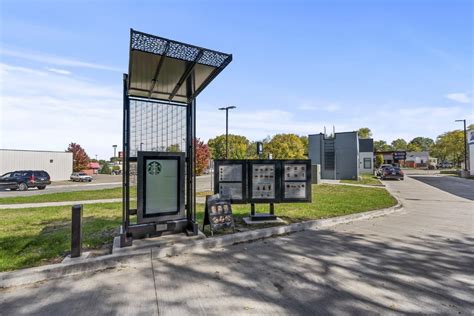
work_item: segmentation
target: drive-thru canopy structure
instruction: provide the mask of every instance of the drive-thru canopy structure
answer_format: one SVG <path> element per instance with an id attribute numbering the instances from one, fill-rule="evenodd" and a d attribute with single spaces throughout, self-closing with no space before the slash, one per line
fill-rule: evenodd
<path id="1" fill-rule="evenodd" d="M 130 39 L 129 71 L 124 75 L 123 140 L 123 222 L 121 229 L 121 246 L 130 245 L 132 237 L 139 237 L 160 233 L 185 231 L 197 234 L 195 199 L 195 153 L 194 142 L 196 131 L 195 117 L 196 98 L 204 89 L 232 60 L 232 55 L 140 32 L 132 29 Z M 136 210 L 130 207 L 130 175 L 135 171 L 130 166 L 137 162 L 138 201 Z M 171 200 L 161 204 L 156 199 L 166 199 L 170 196 L 177 199 L 174 205 Z M 147 205 L 157 205 L 156 210 L 147 213 Z M 130 217 L 137 213 L 137 223 L 131 223 Z M 163 170 L 167 167 L 178 170 L 174 173 Z M 165 211 L 159 210 L 166 203 Z M 168 162 L 176 158 L 178 163 Z M 173 190 L 168 192 L 164 195 L 163 190 Z M 168 185 L 164 187 L 162 181 Z"/>

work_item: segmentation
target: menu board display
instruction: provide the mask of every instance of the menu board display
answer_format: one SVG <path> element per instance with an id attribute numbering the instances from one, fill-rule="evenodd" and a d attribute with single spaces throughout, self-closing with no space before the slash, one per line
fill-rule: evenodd
<path id="1" fill-rule="evenodd" d="M 275 199 L 275 164 L 253 164 L 252 169 L 252 199 Z"/>
<path id="2" fill-rule="evenodd" d="M 247 189 L 246 185 L 247 181 L 247 162 L 244 160 L 214 160 L 214 193 L 218 194 L 223 198 L 229 199 L 233 203 L 246 203 L 247 197 Z"/>
<path id="3" fill-rule="evenodd" d="M 218 194 L 223 198 L 229 199 L 233 203 L 268 203 L 272 204 L 286 202 L 311 202 L 312 197 L 311 190 L 311 161 L 303 159 L 293 160 L 273 160 L 252 159 L 248 160 L 214 160 L 214 193 Z"/>
<path id="4" fill-rule="evenodd" d="M 227 228 L 231 228 L 235 231 L 235 227 L 230 200 L 226 199 L 222 197 L 218 194 L 206 197 L 206 200 L 204 220 L 203 226 L 210 225 L 211 236 L 214 232 L 214 231 Z"/>
<path id="5" fill-rule="evenodd" d="M 302 199 L 306 198 L 306 183 L 302 182 L 285 182 L 284 185 L 284 198 L 287 199 Z"/>
<path id="6" fill-rule="evenodd" d="M 240 164 L 236 164 L 232 165 L 220 165 L 219 168 L 219 182 L 224 181 L 234 182 L 238 182 L 242 181 L 242 165 Z"/>
<path id="7" fill-rule="evenodd" d="M 283 169 L 284 175 L 284 180 L 287 181 L 306 181 L 306 165 L 304 164 L 284 164 L 284 171 Z"/>
<path id="8" fill-rule="evenodd" d="M 221 197 L 234 200 L 232 199 L 240 200 L 243 198 L 242 189 L 242 185 L 239 181 L 238 183 L 219 183 L 219 193 Z"/>

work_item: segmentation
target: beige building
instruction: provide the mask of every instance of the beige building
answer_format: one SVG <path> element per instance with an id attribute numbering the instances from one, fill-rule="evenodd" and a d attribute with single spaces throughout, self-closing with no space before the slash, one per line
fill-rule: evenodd
<path id="1" fill-rule="evenodd" d="M 0 149 L 0 176 L 8 172 L 19 170 L 45 170 L 50 176 L 52 181 L 68 180 L 72 172 L 73 160 L 71 152 L 51 151 L 19 150 L 5 149 Z"/>

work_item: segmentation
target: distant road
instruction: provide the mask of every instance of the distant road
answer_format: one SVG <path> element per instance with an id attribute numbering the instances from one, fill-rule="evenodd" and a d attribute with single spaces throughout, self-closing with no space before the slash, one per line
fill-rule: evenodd
<path id="1" fill-rule="evenodd" d="M 56 182 L 49 186 L 44 190 L 39 190 L 35 188 L 30 189 L 27 191 L 20 191 L 0 190 L 0 198 L 5 197 L 28 196 L 62 192 L 66 192 L 90 190 L 95 190 L 119 187 L 122 185 L 122 176 L 96 175 L 91 183 L 86 183 L 66 181 L 62 181 Z M 196 188 L 197 192 L 206 191 L 211 191 L 211 175 L 204 175 L 202 176 L 198 176 L 196 180 Z"/>

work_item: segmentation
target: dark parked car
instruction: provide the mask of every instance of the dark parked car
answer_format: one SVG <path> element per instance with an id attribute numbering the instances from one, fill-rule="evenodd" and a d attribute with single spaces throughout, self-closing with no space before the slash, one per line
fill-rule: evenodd
<path id="1" fill-rule="evenodd" d="M 36 187 L 40 190 L 45 189 L 47 185 L 51 184 L 50 178 L 49 174 L 45 171 L 39 170 L 20 170 L 18 171 L 10 172 L 5 174 L 0 177 L 0 188 L 5 189 L 25 191 L 32 187 Z"/>
<path id="2" fill-rule="evenodd" d="M 383 171 L 382 177 L 381 177 L 383 180 L 390 179 L 400 180 L 404 180 L 404 175 L 403 171 L 400 168 L 394 167 L 390 168 L 385 168 Z"/>

